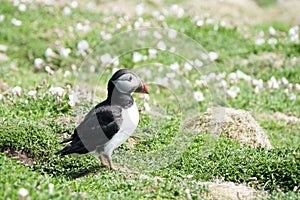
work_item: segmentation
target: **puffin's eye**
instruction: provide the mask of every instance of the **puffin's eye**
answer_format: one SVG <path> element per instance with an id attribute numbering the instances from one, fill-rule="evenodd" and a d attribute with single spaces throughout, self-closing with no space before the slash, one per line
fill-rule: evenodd
<path id="1" fill-rule="evenodd" d="M 132 80 L 132 76 L 129 76 L 128 81 L 131 82 Z"/>

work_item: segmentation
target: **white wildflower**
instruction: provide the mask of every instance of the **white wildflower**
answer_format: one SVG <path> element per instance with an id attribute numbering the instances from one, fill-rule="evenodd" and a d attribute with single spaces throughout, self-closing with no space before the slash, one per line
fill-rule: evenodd
<path id="1" fill-rule="evenodd" d="M 278 89 L 279 88 L 279 84 L 275 77 L 273 75 L 271 78 L 267 83 L 269 88 Z"/>
<path id="2" fill-rule="evenodd" d="M 153 34 L 153 36 L 157 39 L 161 39 L 162 37 L 162 36 L 158 31 L 154 31 Z"/>
<path id="3" fill-rule="evenodd" d="M 68 70 L 67 69 L 64 73 L 63 77 L 65 78 L 71 76 L 71 72 Z"/>
<path id="4" fill-rule="evenodd" d="M 62 14 L 66 16 L 71 14 L 72 12 L 70 7 L 67 6 L 63 8 Z"/>
<path id="5" fill-rule="evenodd" d="M 69 48 L 61 48 L 59 52 L 60 56 L 64 58 L 67 58 L 71 52 L 71 49 Z"/>
<path id="6" fill-rule="evenodd" d="M 221 73 L 217 74 L 216 79 L 217 80 L 223 80 L 225 78 L 226 74 L 226 72 Z"/>
<path id="7" fill-rule="evenodd" d="M 25 12 L 27 8 L 25 4 L 19 4 L 18 9 L 19 11 L 24 12 Z"/>
<path id="8" fill-rule="evenodd" d="M 196 25 L 200 27 L 204 25 L 204 21 L 202 20 L 198 20 L 196 23 Z"/>
<path id="9" fill-rule="evenodd" d="M 192 176 L 194 175 L 190 174 L 186 176 L 186 179 L 192 179 L 194 177 Z"/>
<path id="10" fill-rule="evenodd" d="M 36 58 L 34 61 L 34 66 L 38 68 L 40 68 L 43 64 L 44 63 L 43 59 L 39 58 Z"/>
<path id="11" fill-rule="evenodd" d="M 0 23 L 4 21 L 5 17 L 5 15 L 1 14 L 0 15 Z"/>
<path id="12" fill-rule="evenodd" d="M 214 52 L 209 52 L 208 55 L 209 59 L 212 61 L 216 60 L 219 56 L 218 53 Z"/>
<path id="13" fill-rule="evenodd" d="M 0 102 L 3 98 L 3 95 L 1 93 L 0 96 Z"/>
<path id="14" fill-rule="evenodd" d="M 210 25 L 208 24 L 213 24 L 214 22 L 214 20 L 210 18 L 208 18 L 205 20 L 205 24 Z"/>
<path id="15" fill-rule="evenodd" d="M 45 57 L 47 58 L 56 56 L 55 55 L 55 54 L 51 48 L 47 48 L 45 52 Z"/>
<path id="16" fill-rule="evenodd" d="M 54 72 L 51 68 L 51 67 L 47 65 L 46 67 L 45 65 L 45 70 L 47 71 L 49 75 L 53 75 L 54 73 Z"/>
<path id="17" fill-rule="evenodd" d="M 256 85 L 260 88 L 263 88 L 263 80 L 261 79 L 258 80 L 258 85 Z"/>
<path id="18" fill-rule="evenodd" d="M 150 99 L 150 95 L 148 94 L 144 94 L 144 99 L 145 101 L 149 101 Z"/>
<path id="19" fill-rule="evenodd" d="M 8 49 L 6 45 L 0 44 L 0 51 L 4 52 L 8 50 L 6 49 Z"/>
<path id="20" fill-rule="evenodd" d="M 194 64 L 196 67 L 202 67 L 203 66 L 203 62 L 201 60 L 197 59 L 195 59 Z"/>
<path id="21" fill-rule="evenodd" d="M 176 47 L 172 46 L 173 47 L 170 47 L 169 51 L 173 53 L 176 51 Z"/>
<path id="22" fill-rule="evenodd" d="M 22 21 L 15 19 L 17 18 L 12 18 L 11 23 L 16 26 L 21 26 L 22 25 Z"/>
<path id="23" fill-rule="evenodd" d="M 64 94 L 65 90 L 63 88 L 59 87 L 52 87 L 49 89 L 49 93 L 52 95 L 56 95 L 61 96 Z"/>
<path id="24" fill-rule="evenodd" d="M 140 28 L 141 25 L 139 21 L 135 21 L 137 22 L 134 22 L 134 28 L 136 29 Z M 155 38 L 155 35 L 154 36 Z"/>
<path id="25" fill-rule="evenodd" d="M 201 102 L 205 100 L 203 93 L 201 91 L 197 91 L 192 94 L 194 94 L 194 98 L 197 102 Z"/>
<path id="26" fill-rule="evenodd" d="M 214 27 L 214 31 L 218 31 L 219 27 L 218 24 L 215 24 Z"/>
<path id="27" fill-rule="evenodd" d="M 80 41 L 79 41 L 77 45 L 78 51 L 80 53 L 81 53 L 88 49 L 89 47 L 89 45 L 87 41 L 86 40 L 82 40 Z"/>
<path id="28" fill-rule="evenodd" d="M 177 35 L 177 31 L 176 30 L 172 30 L 172 29 L 168 31 L 168 37 L 171 39 L 175 39 Z"/>
<path id="29" fill-rule="evenodd" d="M 77 1 L 72 1 L 70 4 L 71 7 L 73 8 L 77 8 L 78 6 L 78 5 Z"/>
<path id="30" fill-rule="evenodd" d="M 238 81 L 238 78 L 237 73 L 233 72 L 228 75 L 228 80 L 230 80 L 230 82 L 235 83 L 239 82 Z"/>
<path id="31" fill-rule="evenodd" d="M 114 57 L 112 61 L 112 62 L 115 67 L 119 65 L 119 57 Z"/>
<path id="32" fill-rule="evenodd" d="M 49 192 L 51 195 L 54 191 L 54 184 L 53 183 L 49 183 L 48 186 Z"/>
<path id="33" fill-rule="evenodd" d="M 252 82 L 253 87 L 254 86 L 258 86 L 259 82 L 257 79 L 253 79 Z"/>
<path id="34" fill-rule="evenodd" d="M 144 8 L 143 4 L 139 4 L 137 5 L 135 11 L 136 9 L 136 14 L 138 15 L 142 15 L 144 12 Z"/>
<path id="35" fill-rule="evenodd" d="M 147 175 L 142 174 L 140 175 L 139 176 L 140 179 L 145 179 L 149 180 L 151 178 Z"/>
<path id="36" fill-rule="evenodd" d="M 289 89 L 287 87 L 284 91 L 285 95 L 288 96 L 289 96 Z"/>
<path id="37" fill-rule="evenodd" d="M 167 77 L 163 77 L 163 78 L 158 77 L 155 82 L 159 85 L 168 86 L 168 78 Z"/>
<path id="38" fill-rule="evenodd" d="M 148 53 L 150 58 L 156 58 L 157 51 L 158 50 L 154 49 L 150 48 L 152 49 L 148 49 Z"/>
<path id="39" fill-rule="evenodd" d="M 171 12 L 175 12 L 173 13 L 177 12 L 177 11 L 179 7 L 177 4 L 172 4 L 170 8 Z"/>
<path id="40" fill-rule="evenodd" d="M 221 80 L 218 85 L 221 87 L 226 88 L 227 86 L 227 82 L 225 80 Z"/>
<path id="41" fill-rule="evenodd" d="M 29 96 L 35 96 L 37 92 L 36 90 L 30 90 L 28 93 Z"/>
<path id="42" fill-rule="evenodd" d="M 276 42 L 278 42 L 276 38 L 269 38 L 267 41 L 267 42 L 269 45 L 273 45 L 274 43 L 274 45 L 278 43 Z"/>
<path id="43" fill-rule="evenodd" d="M 115 27 L 116 30 L 118 30 L 122 28 L 122 25 L 119 23 L 117 23 Z"/>
<path id="44" fill-rule="evenodd" d="M 255 40 L 255 44 L 259 46 L 264 44 L 265 42 L 266 41 L 262 38 L 259 38 Z"/>
<path id="45" fill-rule="evenodd" d="M 276 35 L 276 31 L 271 25 L 269 28 L 269 34 L 272 35 Z"/>
<path id="46" fill-rule="evenodd" d="M 240 91 L 240 88 L 236 86 L 233 86 L 229 88 L 230 89 L 226 91 L 228 92 L 226 92 L 228 96 L 229 96 L 233 99 L 236 98 L 236 97 Z"/>
<path id="47" fill-rule="evenodd" d="M 295 26 L 291 28 L 290 28 L 289 32 L 288 32 L 290 36 L 292 35 L 296 35 L 297 34 L 299 30 L 299 26 Z"/>
<path id="48" fill-rule="evenodd" d="M 139 62 L 143 60 L 143 55 L 142 54 L 138 52 L 134 52 L 133 55 L 133 60 L 132 61 L 136 63 L 137 62 Z"/>
<path id="49" fill-rule="evenodd" d="M 112 67 L 112 74 L 116 73 L 119 69 L 114 67 L 113 69 Z"/>
<path id="50" fill-rule="evenodd" d="M 166 76 L 168 78 L 172 79 L 177 75 L 174 73 L 167 73 Z"/>
<path id="51" fill-rule="evenodd" d="M 200 53 L 200 55 L 203 60 L 207 60 L 209 58 L 207 54 L 205 53 Z"/>
<path id="52" fill-rule="evenodd" d="M 111 63 L 112 59 L 111 55 L 108 53 L 105 54 L 100 57 L 100 59 L 103 65 L 107 65 L 107 64 Z"/>
<path id="53" fill-rule="evenodd" d="M 295 86 L 295 90 L 299 92 L 300 92 L 300 84 L 296 83 Z"/>
<path id="54" fill-rule="evenodd" d="M 254 93 L 258 94 L 260 91 L 260 89 L 257 85 L 254 90 Z"/>
<path id="55" fill-rule="evenodd" d="M 76 28 L 77 31 L 79 31 L 83 30 L 83 26 L 82 23 L 77 23 L 75 28 Z"/>
<path id="56" fill-rule="evenodd" d="M 13 88 L 12 91 L 13 94 L 19 96 L 21 95 L 21 92 L 22 90 L 20 86 L 17 86 Z"/>
<path id="57" fill-rule="evenodd" d="M 208 79 L 211 80 L 215 80 L 217 76 L 213 71 L 212 73 L 208 74 Z"/>
<path id="58" fill-rule="evenodd" d="M 185 71 L 189 71 L 193 69 L 193 67 L 190 63 L 186 62 L 184 64 L 184 69 Z"/>
<path id="59" fill-rule="evenodd" d="M 179 70 L 179 64 L 176 62 L 172 64 L 171 63 L 170 67 L 172 70 L 177 71 Z"/>
<path id="60" fill-rule="evenodd" d="M 265 33 L 264 35 L 264 31 L 260 30 L 262 31 L 259 31 L 258 35 L 260 38 L 264 37 Z"/>
<path id="61" fill-rule="evenodd" d="M 197 80 L 195 81 L 195 85 L 200 88 L 207 87 L 207 82 L 201 79 L 202 80 Z"/>
<path id="62" fill-rule="evenodd" d="M 163 41 L 159 41 L 157 45 L 157 48 L 161 50 L 166 50 L 166 45 Z"/>
<path id="63" fill-rule="evenodd" d="M 145 111 L 149 112 L 150 110 L 151 112 L 151 108 L 150 105 L 146 102 L 145 101 L 143 108 L 144 106 Z"/>
<path id="64" fill-rule="evenodd" d="M 107 40 L 111 39 L 112 37 L 113 36 L 109 33 L 105 33 L 104 31 L 101 31 L 100 34 L 102 38 L 102 39 Z"/>
<path id="65" fill-rule="evenodd" d="M 152 13 L 152 16 L 156 18 L 158 18 L 160 16 L 160 12 L 158 10 L 154 10 Z"/>
<path id="66" fill-rule="evenodd" d="M 220 23 L 221 28 L 222 27 L 226 27 L 226 22 L 222 20 Z"/>
<path id="67" fill-rule="evenodd" d="M 283 85 L 286 85 L 290 82 L 284 77 L 282 77 L 281 82 Z"/>
<path id="68" fill-rule="evenodd" d="M 178 11 L 177 12 L 177 16 L 178 18 L 182 18 L 184 16 L 184 12 L 185 12 L 183 8 L 179 7 Z"/>
<path id="69" fill-rule="evenodd" d="M 18 192 L 18 193 L 21 197 L 25 197 L 29 194 L 28 190 L 24 188 L 20 188 Z"/>
<path id="70" fill-rule="evenodd" d="M 183 17 L 184 13 L 184 9 L 180 7 L 176 4 L 172 4 L 170 9 L 171 13 L 175 15 L 179 18 Z"/>
<path id="71" fill-rule="evenodd" d="M 238 79 L 242 79 L 250 83 L 252 79 L 252 77 L 239 70 L 237 70 L 236 73 Z"/>
<path id="72" fill-rule="evenodd" d="M 293 101 L 296 101 L 297 97 L 295 93 L 291 93 L 290 96 L 290 98 L 289 99 Z"/>
<path id="73" fill-rule="evenodd" d="M 296 26 L 292 27 L 289 31 L 290 41 L 293 42 L 298 43 L 299 41 L 299 33 L 298 35 L 299 30 L 299 26 Z"/>

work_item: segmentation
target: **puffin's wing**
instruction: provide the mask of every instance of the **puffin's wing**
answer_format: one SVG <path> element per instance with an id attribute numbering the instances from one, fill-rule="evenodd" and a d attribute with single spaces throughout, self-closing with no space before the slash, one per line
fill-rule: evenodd
<path id="1" fill-rule="evenodd" d="M 57 154 L 64 155 L 76 153 L 79 154 L 84 154 L 95 150 L 97 146 L 105 145 L 105 143 L 109 141 L 119 130 L 123 120 L 122 117 L 122 108 L 118 106 L 103 105 L 95 108 L 91 111 L 88 114 L 78 127 L 75 130 L 73 134 L 70 139 L 66 139 L 65 142 L 73 141 L 64 148 L 56 153 Z"/>

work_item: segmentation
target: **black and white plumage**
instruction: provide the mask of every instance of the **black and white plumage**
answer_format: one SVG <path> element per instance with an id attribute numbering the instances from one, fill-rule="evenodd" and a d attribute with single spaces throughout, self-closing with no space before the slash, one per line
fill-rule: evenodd
<path id="1" fill-rule="evenodd" d="M 91 153 L 100 158 L 102 166 L 106 164 L 104 158 L 108 160 L 111 169 L 115 169 L 112 163 L 112 154 L 114 150 L 128 139 L 134 131 L 138 124 L 139 120 L 139 113 L 133 97 L 131 96 L 133 92 L 144 93 L 148 93 L 148 88 L 144 83 L 137 75 L 130 71 L 125 69 L 120 69 L 111 78 L 108 83 L 108 92 L 107 99 L 96 106 L 86 115 L 84 119 L 74 131 L 70 138 L 66 139 L 62 143 L 71 142 L 64 148 L 56 153 L 56 154 L 64 156 L 70 154 L 84 154 Z"/>

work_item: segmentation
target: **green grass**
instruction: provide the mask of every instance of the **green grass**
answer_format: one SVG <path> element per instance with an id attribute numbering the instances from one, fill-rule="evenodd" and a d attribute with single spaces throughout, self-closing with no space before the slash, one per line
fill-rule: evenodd
<path id="1" fill-rule="evenodd" d="M 256 34 L 262 29 L 267 34 L 269 26 L 273 26 L 276 30 L 287 33 L 290 27 L 284 24 L 274 23 L 249 26 L 249 38 L 245 37 L 238 27 L 219 27 L 216 32 L 214 25 L 196 26 L 190 15 L 179 19 L 172 16 L 165 17 L 168 26 L 189 37 L 204 48 L 207 52 L 214 51 L 220 55 L 215 62 L 217 73 L 226 72 L 225 80 L 229 86 L 238 86 L 241 91 L 235 99 L 224 97 L 224 101 L 227 106 L 251 111 L 268 135 L 274 150 L 242 148 L 238 143 L 226 138 L 210 138 L 208 133 L 200 133 L 193 135 L 192 139 L 174 146 L 167 146 L 174 143 L 179 134 L 184 140 L 188 134 L 180 131 L 180 123 L 186 119 L 186 111 L 195 113 L 206 110 L 217 92 L 195 86 L 202 74 L 191 71 L 184 74 L 182 69 L 187 57 L 158 50 L 157 57 L 136 63 L 132 62 L 132 52 L 125 52 L 119 59 L 119 68 L 125 67 L 133 70 L 145 77 L 146 82 L 151 82 L 158 77 L 163 77 L 170 71 L 168 66 L 178 61 L 180 68 L 173 78 L 184 83 L 188 79 L 192 85 L 182 84 L 177 89 L 148 84 L 151 91 L 149 103 L 154 111 L 162 115 L 153 116 L 146 112 L 142 112 L 139 127 L 133 138 L 137 143 L 133 148 L 129 141 L 115 151 L 115 158 L 121 159 L 122 163 L 135 168 L 133 164 L 140 164 L 141 171 L 133 172 L 111 171 L 106 168 L 101 168 L 98 160 L 91 156 L 76 157 L 68 156 L 61 158 L 53 154 L 63 146 L 58 143 L 68 135 L 60 133 L 66 130 L 72 131 L 76 125 L 74 120 L 80 109 L 87 111 L 92 101 L 84 99 L 78 107 L 73 108 L 68 104 L 69 93 L 59 97 L 48 94 L 50 86 L 59 86 L 65 88 L 70 84 L 73 89 L 77 83 L 100 89 L 95 95 L 103 100 L 105 85 L 111 74 L 112 64 L 104 70 L 98 58 L 76 55 L 78 40 L 87 40 L 91 48 L 87 53 L 91 56 L 101 56 L 100 52 L 118 52 L 118 42 L 129 42 L 122 46 L 134 45 L 130 40 L 117 39 L 104 43 L 100 35 L 101 30 L 116 36 L 126 30 L 128 24 L 133 26 L 138 17 L 132 16 L 120 30 L 115 31 L 115 26 L 121 16 L 111 15 L 109 23 L 104 23 L 106 15 L 77 8 L 73 9 L 71 16 L 63 16 L 61 7 L 35 4 L 28 7 L 29 11 L 21 12 L 8 1 L 2 1 L 0 9 L 0 14 L 5 14 L 5 20 L 0 25 L 0 43 L 8 46 L 7 54 L 11 60 L 0 63 L 0 79 L 9 85 L 9 89 L 0 87 L 0 91 L 3 95 L 0 110 L 0 151 L 1 174 L 0 197 L 17 199 L 19 188 L 27 188 L 32 199 L 66 199 L 83 198 L 100 199 L 186 199 L 185 189 L 190 189 L 192 198 L 199 199 L 209 197 L 209 190 L 198 183 L 202 181 L 213 181 L 217 178 L 238 183 L 243 183 L 266 193 L 262 198 L 271 199 L 299 199 L 300 166 L 299 131 L 300 123 L 290 124 L 283 120 L 272 119 L 272 114 L 280 112 L 300 118 L 299 92 L 293 88 L 288 91 L 296 95 L 296 100 L 291 100 L 285 93 L 285 87 L 273 90 L 266 87 L 256 95 L 253 86 L 243 80 L 233 83 L 228 80 L 228 74 L 240 70 L 256 79 L 262 79 L 265 84 L 273 76 L 278 80 L 285 76 L 292 84 L 299 83 L 300 64 L 299 59 L 299 44 L 290 43 L 288 36 L 274 36 L 279 42 L 275 45 L 255 45 Z M 71 52 L 68 58 L 57 57 L 46 59 L 44 55 L 46 48 L 51 47 L 55 53 L 60 54 L 56 42 L 62 47 L 70 48 Z M 15 158 L 8 158 L 4 152 L 7 148 L 20 152 L 26 157 L 34 160 L 33 164 L 22 164 Z M 96 73 L 91 73 L 85 69 L 81 72 L 73 71 L 70 65 L 87 66 L 90 60 L 96 63 Z M 193 100 L 192 93 L 185 93 L 188 89 L 194 91 L 202 91 L 206 98 L 203 102 L 185 105 Z M 85 24 L 87 19 L 92 30 L 86 33 L 74 30 L 71 33 L 68 27 L 75 27 L 78 22 Z M 198 53 L 193 51 L 191 40 L 185 40 L 191 43 L 182 44 L 184 55 L 192 57 Z M 163 23 L 158 21 L 150 15 L 146 14 L 142 17 L 158 27 L 164 27 Z M 38 71 L 34 66 L 34 59 L 39 57 L 45 59 L 45 65 Z M 11 89 L 16 86 L 22 86 L 21 97 L 11 94 Z M 149 164 L 155 165 L 154 170 L 149 170 L 149 166 L 136 158 L 154 159 Z M 165 67 L 160 73 L 155 73 L 153 65 L 158 62 Z M 20 27 L 13 26 L 10 21 L 14 17 L 24 22 Z M 43 68 L 48 64 L 55 72 L 51 77 Z M 134 95 L 140 109 L 144 102 L 139 95 Z M 148 47 L 134 50 L 144 55 L 148 55 Z M 36 99 L 27 94 L 29 90 L 37 90 Z M 149 69 L 153 76 L 148 77 L 144 74 L 144 69 Z M 54 192 L 49 194 L 49 183 L 54 184 Z M 104 50 L 98 49 L 100 44 L 110 44 Z M 67 77 L 62 76 L 67 69 L 72 74 Z M 172 155 L 170 151 L 179 149 L 180 153 Z M 258 181 L 248 182 L 250 177 L 256 177 Z M 86 74 L 90 75 L 85 80 L 78 80 Z M 91 173 L 78 178 L 86 170 Z M 167 157 L 168 163 L 159 162 Z M 269 118 L 262 118 L 263 114 L 268 114 Z M 194 175 L 190 181 L 186 175 Z M 161 177 L 163 181 L 157 181 L 155 177 Z M 265 34 L 264 39 L 269 39 L 269 35 Z M 276 57 L 266 57 L 269 53 Z M 56 33 L 58 29 L 62 36 Z M 48 82 L 42 85 L 44 79 Z M 278 60 L 283 64 L 277 65 Z M 114 45 L 115 49 L 109 49 Z"/>

